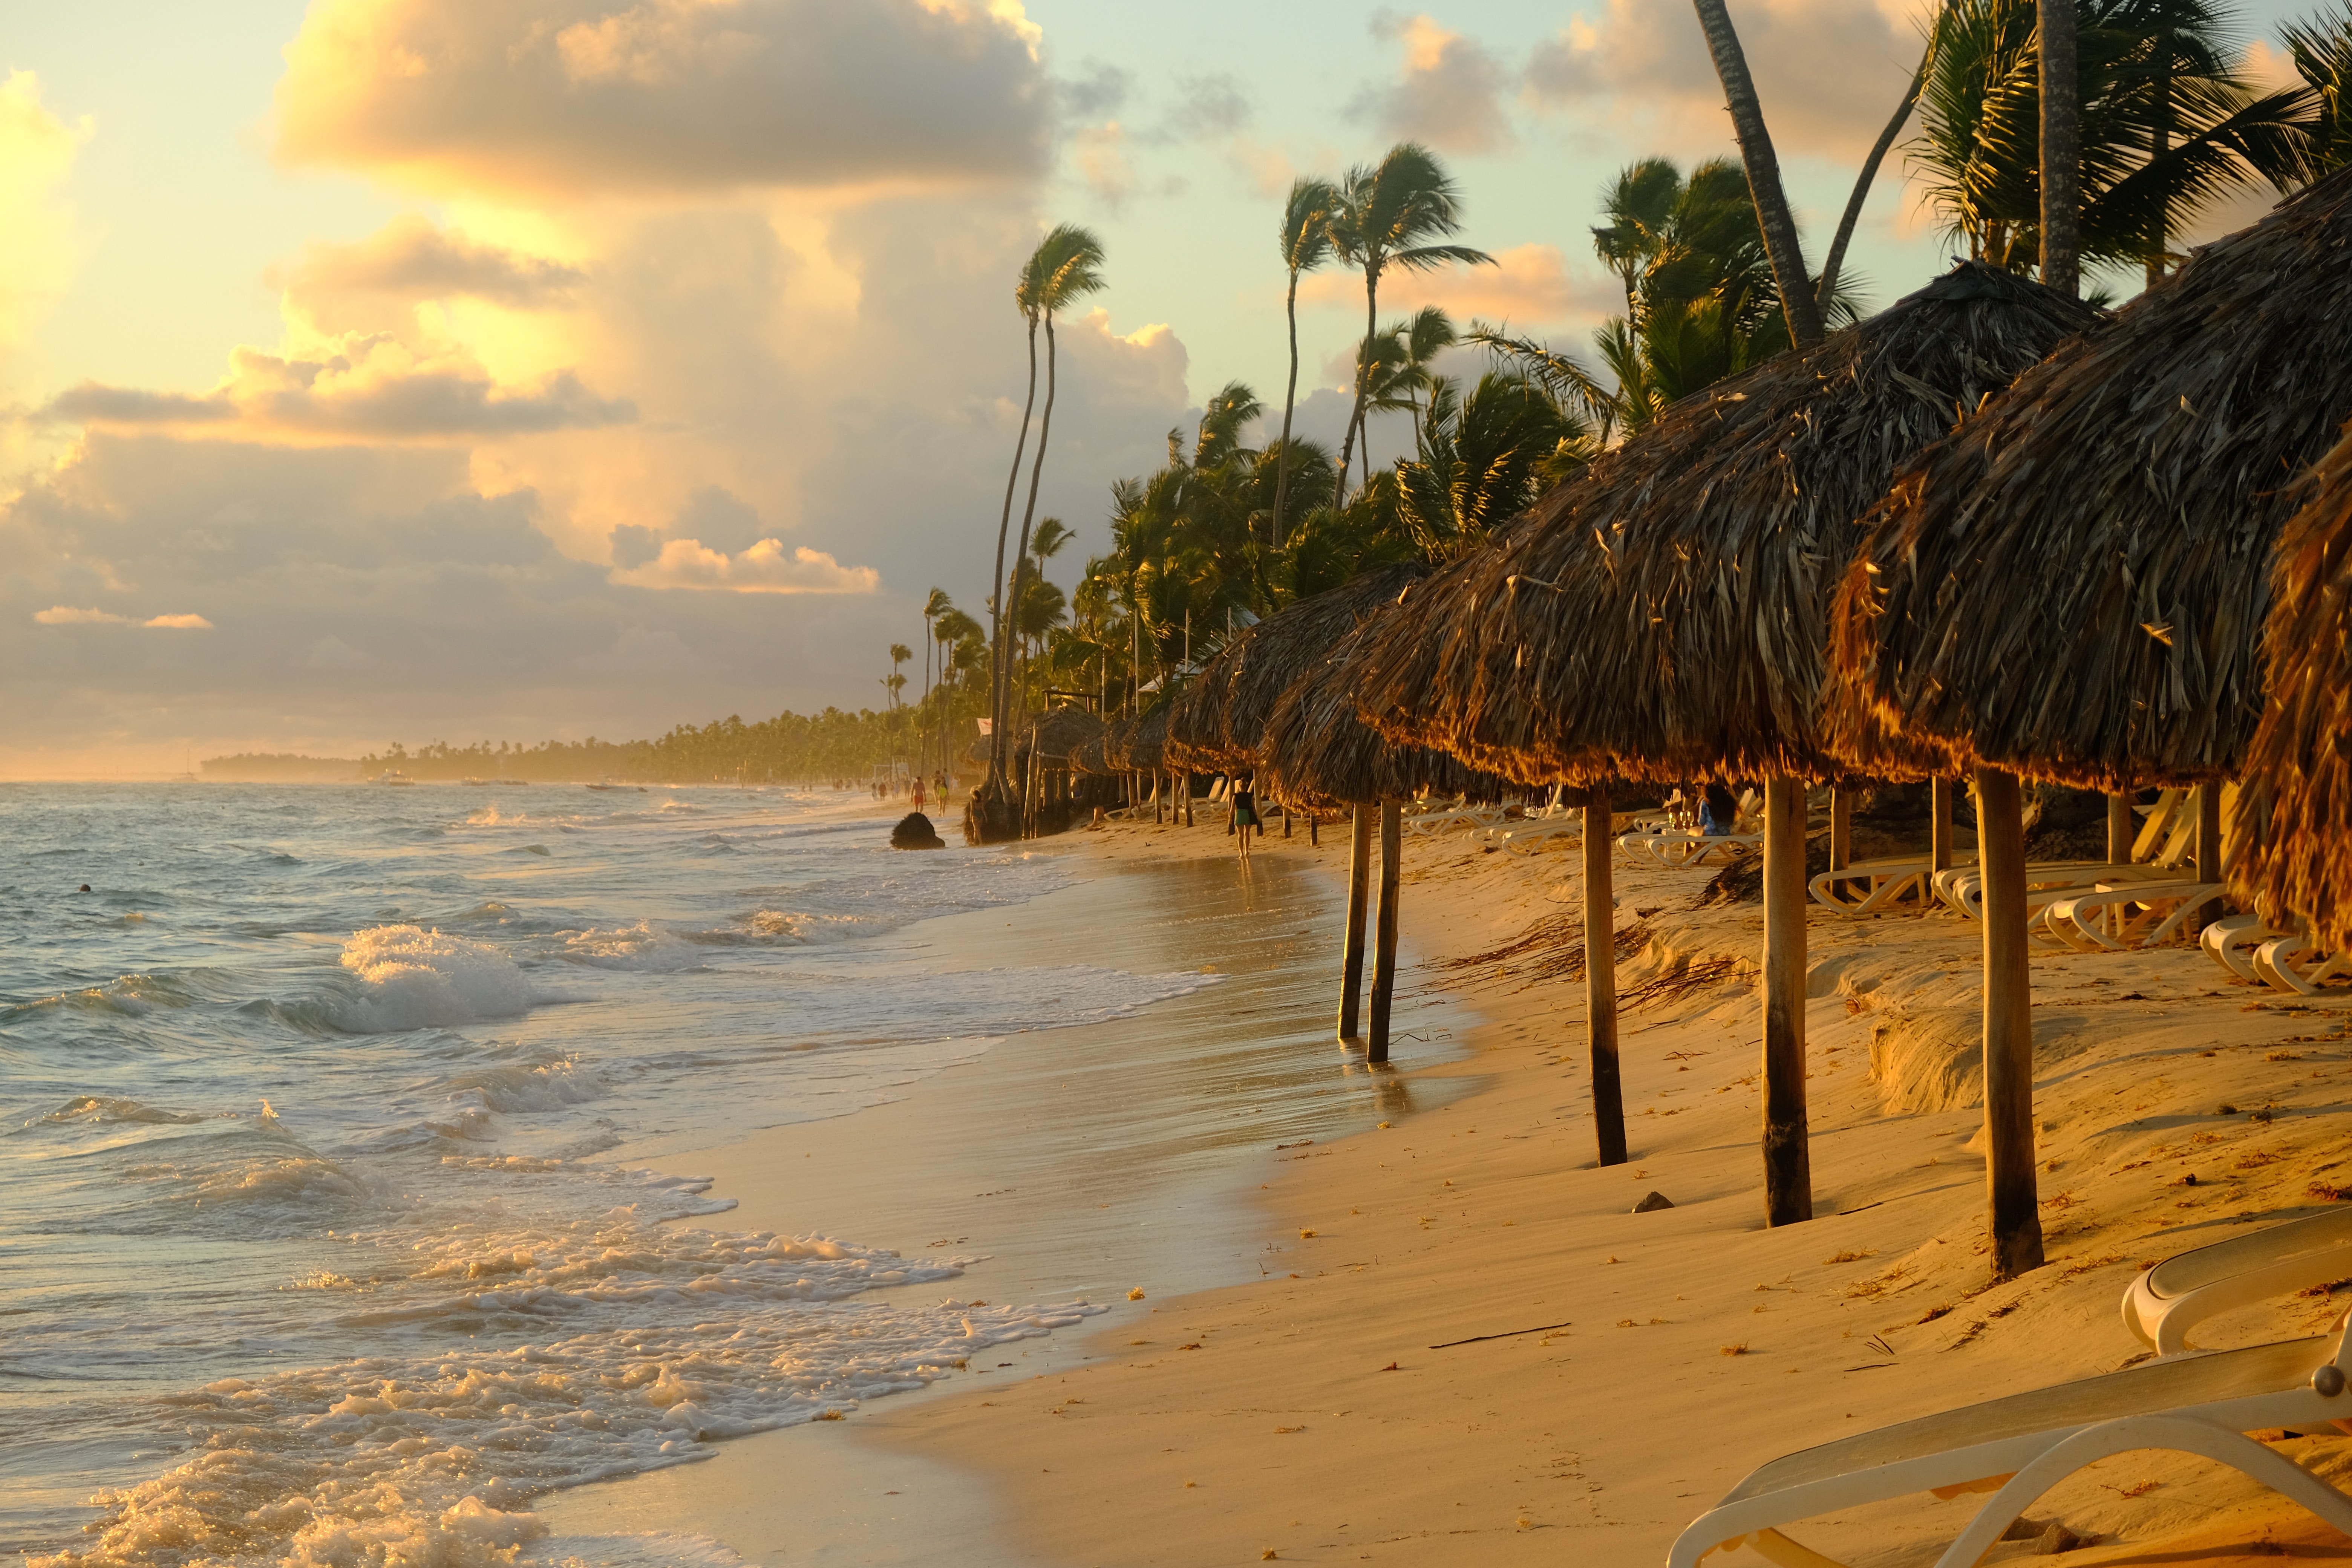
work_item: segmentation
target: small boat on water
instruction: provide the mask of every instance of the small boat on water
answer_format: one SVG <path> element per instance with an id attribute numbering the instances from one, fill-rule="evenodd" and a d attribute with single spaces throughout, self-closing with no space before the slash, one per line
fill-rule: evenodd
<path id="1" fill-rule="evenodd" d="M 607 779 L 585 785 L 587 789 L 603 792 L 626 792 L 646 793 L 645 786 L 616 783 Z"/>
<path id="2" fill-rule="evenodd" d="M 417 782 L 404 773 L 393 770 L 387 770 L 377 776 L 373 782 L 378 784 L 395 786 L 412 786 Z"/>

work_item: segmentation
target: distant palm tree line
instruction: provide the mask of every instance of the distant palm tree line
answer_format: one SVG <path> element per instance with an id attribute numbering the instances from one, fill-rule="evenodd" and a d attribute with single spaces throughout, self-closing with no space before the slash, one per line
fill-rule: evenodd
<path id="1" fill-rule="evenodd" d="M 1032 527 L 1055 395 L 1054 315 L 1105 284 L 1101 242 L 1074 225 L 1050 231 L 1018 275 L 1013 298 L 1030 330 L 1029 388 L 1003 510 L 986 630 L 933 589 L 924 616 L 940 674 L 919 707 L 935 768 L 977 715 L 993 720 L 989 766 L 1000 779 L 1016 719 L 1045 705 L 1048 689 L 1095 693 L 1109 706 L 1148 707 L 1240 626 L 1387 561 L 1450 559 L 1681 398 L 1856 318 L 1861 281 L 1843 268 L 1843 251 L 1879 163 L 1916 110 L 1918 131 L 1902 150 L 1932 209 L 1973 258 L 2031 275 L 2040 265 L 2037 0 L 1943 0 L 1927 31 L 1921 62 L 1861 173 L 1821 271 L 1808 269 L 1722 0 L 1696 0 L 1743 153 L 1683 169 L 1662 156 L 1636 160 L 1604 188 L 1592 250 L 1621 283 L 1626 306 L 1594 334 L 1595 371 L 1573 354 L 1482 321 L 1457 326 L 1436 306 L 1381 326 L 1378 292 L 1391 272 L 1493 264 L 1488 254 L 1455 241 L 1465 223 L 1458 186 L 1433 152 L 1409 142 L 1338 178 L 1298 178 L 1285 197 L 1278 226 L 1289 364 L 1277 436 L 1257 447 L 1244 436 L 1268 411 L 1250 386 L 1232 381 L 1207 399 L 1194 431 L 1170 430 L 1164 466 L 1111 486 L 1111 551 L 1087 562 L 1066 597 L 1043 574 L 1070 534 L 1055 518 Z M 2137 265 L 2150 282 L 2179 263 L 2177 236 L 2221 199 L 2252 187 L 2292 191 L 2352 156 L 2352 0 L 2340 0 L 2282 31 L 2297 83 L 2264 93 L 2232 74 L 2234 13 L 2219 0 L 2077 0 L 2082 257 L 2108 266 Z M 1301 278 L 1336 261 L 1363 275 L 1365 312 L 1339 454 L 1294 434 L 1298 363 L 1297 301 Z M 1038 326 L 1046 333 L 1046 396 L 1008 587 L 1003 552 L 1034 403 Z M 1413 451 L 1375 470 L 1364 437 L 1371 414 L 1410 415 Z M 1470 387 L 1435 368 L 1447 351 L 1482 347 L 1491 363 Z"/>

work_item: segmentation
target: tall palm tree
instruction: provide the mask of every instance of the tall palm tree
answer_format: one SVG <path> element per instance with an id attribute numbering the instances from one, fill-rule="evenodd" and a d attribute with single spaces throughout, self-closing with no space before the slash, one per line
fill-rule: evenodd
<path id="1" fill-rule="evenodd" d="M 1733 123 L 1762 236 L 1794 345 L 1806 348 L 1823 337 L 1822 315 L 1813 298 L 1792 213 L 1782 186 L 1776 156 L 1740 45 L 1723 0 L 1694 0 Z"/>
<path id="2" fill-rule="evenodd" d="M 1390 268 L 1425 271 L 1452 262 L 1494 265 L 1494 258 L 1482 251 L 1460 245 L 1426 242 L 1460 232 L 1461 206 L 1458 187 L 1432 152 L 1417 143 L 1402 142 L 1393 146 L 1377 165 L 1351 167 L 1341 184 L 1339 203 L 1328 226 L 1332 248 L 1342 261 L 1363 270 L 1367 300 L 1366 331 L 1358 360 L 1354 404 L 1342 445 L 1339 470 L 1342 481 L 1362 432 L 1370 378 L 1372 347 L 1377 335 L 1377 295 L 1381 277 Z"/>
<path id="3" fill-rule="evenodd" d="M 939 618 L 953 609 L 952 601 L 945 592 L 935 586 L 928 593 L 921 613 L 925 622 L 924 672 L 924 689 L 920 707 L 922 712 L 929 715 L 931 710 L 932 673 L 936 656 L 941 651 L 938 645 L 937 626 Z M 923 765 L 927 772 L 929 767 L 928 749 L 929 732 L 925 734 Z M 944 679 L 943 665 L 940 672 Z"/>
<path id="4" fill-rule="evenodd" d="M 1440 306 L 1424 306 L 1411 320 L 1395 323 L 1376 342 L 1374 366 L 1367 405 L 1368 412 L 1407 411 L 1412 416 L 1416 443 L 1423 437 L 1423 397 L 1433 392 L 1438 380 L 1432 368 L 1436 356 L 1460 341 L 1452 321 Z"/>
<path id="5" fill-rule="evenodd" d="M 1288 279 L 1286 301 L 1289 353 L 1289 368 L 1277 465 L 1276 492 L 1270 525 L 1269 548 L 1279 551 L 1282 543 L 1290 452 L 1291 430 L 1299 362 L 1296 307 L 1300 275 L 1323 266 L 1332 255 L 1329 224 L 1341 198 L 1338 187 L 1327 179 L 1304 177 L 1295 180 L 1285 206 L 1281 230 L 1281 251 Z"/>
<path id="6" fill-rule="evenodd" d="M 1039 428 L 1039 442 L 1033 461 L 1009 603 L 1018 605 L 1056 393 L 1057 361 L 1054 321 L 1058 311 L 1103 288 L 1103 247 L 1097 237 L 1080 226 L 1061 225 L 1047 235 L 1031 261 L 1035 283 L 1031 303 L 1046 329 L 1046 395 Z M 991 779 L 1002 789 L 1011 670 L 1008 647 L 1000 633 L 991 752 Z"/>
<path id="7" fill-rule="evenodd" d="M 898 693 L 906 683 L 906 679 L 900 672 L 899 667 L 912 659 L 914 652 L 904 644 L 894 643 L 889 646 L 888 653 L 891 665 L 891 673 L 886 684 L 890 693 L 891 706 L 894 710 L 898 706 Z"/>
<path id="8" fill-rule="evenodd" d="M 1684 177 L 1670 158 L 1652 156 L 1629 164 L 1602 194 L 1602 211 L 1609 223 L 1591 229 L 1598 256 L 1622 281 L 1629 320 L 1636 313 L 1638 281 L 1672 242 L 1668 228 L 1685 192 Z"/>
<path id="9" fill-rule="evenodd" d="M 1028 385 L 1021 426 L 1003 505 L 988 606 L 991 621 L 990 643 L 1001 665 L 1005 612 L 1004 554 L 1010 530 L 1010 517 L 1035 400 L 1037 372 L 1036 336 L 1042 312 L 1039 302 L 1046 286 L 1048 248 L 1066 229 L 1057 227 L 1028 258 L 1015 280 L 1014 302 L 1027 323 Z M 1003 781 L 1002 751 L 992 738 L 988 782 L 1001 789 Z"/>

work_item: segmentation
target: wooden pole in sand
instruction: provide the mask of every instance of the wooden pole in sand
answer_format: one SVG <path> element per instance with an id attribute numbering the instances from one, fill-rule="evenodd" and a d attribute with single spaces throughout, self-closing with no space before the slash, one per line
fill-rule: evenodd
<path id="1" fill-rule="evenodd" d="M 2195 852 L 2195 876 L 2198 882 L 2219 884 L 2225 879 L 2222 852 L 2221 800 L 2222 785 L 2220 780 L 2209 780 L 2197 785 L 2198 822 Z M 2192 934 L 2221 913 L 2219 899 L 2201 905 L 2192 919 Z"/>
<path id="2" fill-rule="evenodd" d="M 1954 780 L 1939 776 L 1931 780 L 1931 826 L 1930 873 L 1950 870 L 1954 857 Z"/>
<path id="3" fill-rule="evenodd" d="M 2120 866 L 2132 864 L 2136 828 L 2131 793 L 2126 790 L 2106 796 L 2106 859 L 2109 864 Z M 2110 936 L 2121 937 L 2126 913 L 2119 904 L 2106 911 L 2105 924 Z"/>
<path id="4" fill-rule="evenodd" d="M 1983 926 L 1983 1054 L 1989 1216 L 1996 1279 L 2009 1279 L 2042 1265 L 2043 1255 L 2034 1160 L 2033 1071 L 2025 860 L 2021 790 L 2016 775 L 1997 769 L 1978 769 L 1976 777 Z"/>
<path id="5" fill-rule="evenodd" d="M 1850 788 L 1832 785 L 1831 796 L 1830 868 L 1834 871 L 1846 869 L 1852 863 L 1852 820 L 1855 792 Z"/>
<path id="6" fill-rule="evenodd" d="M 1806 954 L 1805 931 L 1807 806 L 1802 781 L 1776 775 L 1765 782 L 1763 1015 L 1763 1146 L 1768 1226 L 1797 1223 L 1812 1218 L 1807 1114 L 1805 1016 Z"/>
<path id="7" fill-rule="evenodd" d="M 1628 1157 L 1621 1079 L 1615 973 L 1613 901 L 1610 800 L 1605 788 L 1588 792 L 1583 818 L 1582 848 L 1585 886 L 1585 936 L 1589 1051 L 1599 1165 L 1624 1164 Z"/>
<path id="8" fill-rule="evenodd" d="M 1390 1055 L 1390 1022 L 1396 969 L 1401 847 L 1401 805 L 1387 801 L 1379 807 L 1381 858 L 1367 1060 L 1370 1063 L 1386 1063 Z"/>
<path id="9" fill-rule="evenodd" d="M 1192 776 L 1188 770 L 1180 774 L 1180 795 L 1185 827 L 1194 826 L 1192 801 Z"/>
<path id="10" fill-rule="evenodd" d="M 1359 1037 L 1359 1012 L 1364 968 L 1364 943 L 1372 826 L 1372 809 L 1360 805 L 1353 811 L 1345 932 L 1343 942 L 1343 987 L 1337 1028 L 1338 1037 L 1345 1042 Z"/>

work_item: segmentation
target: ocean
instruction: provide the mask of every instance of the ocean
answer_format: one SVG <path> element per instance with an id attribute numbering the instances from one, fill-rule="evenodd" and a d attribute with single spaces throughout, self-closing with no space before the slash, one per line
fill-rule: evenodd
<path id="1" fill-rule="evenodd" d="M 36 1563 L 644 1562 L 732 1560 L 711 1542 L 563 1542 L 527 1508 L 536 1493 L 708 1458 L 722 1438 L 851 1413 L 861 1402 L 960 1375 L 972 1357 L 1077 1326 L 1106 1305 L 1076 1292 L 998 1304 L 964 1281 L 986 1263 L 951 1247 L 903 1256 L 801 1215 L 789 1234 L 735 1230 L 708 1175 L 678 1159 L 789 1123 L 855 1118 L 1018 1034 L 1098 1024 L 1223 984 L 1224 975 L 1064 958 L 942 971 L 919 922 L 1047 899 L 1076 874 L 1067 858 L 1006 850 L 898 853 L 862 798 L 772 790 L 212 785 L 0 784 L 0 1545 Z"/>

